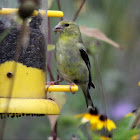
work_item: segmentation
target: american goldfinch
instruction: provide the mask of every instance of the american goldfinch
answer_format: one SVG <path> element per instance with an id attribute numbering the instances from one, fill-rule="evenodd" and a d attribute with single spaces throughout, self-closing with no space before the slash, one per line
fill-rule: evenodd
<path id="1" fill-rule="evenodd" d="M 56 32 L 60 32 L 60 35 L 56 44 L 55 54 L 56 58 L 57 67 L 59 75 L 65 80 L 71 83 L 74 83 L 80 86 L 84 94 L 88 110 L 89 109 L 94 109 L 94 107 L 89 91 L 90 87 L 96 88 L 95 87 L 92 81 L 91 70 L 89 58 L 85 50 L 85 48 L 82 40 L 80 31 L 79 27 L 76 23 L 72 21 L 67 21 L 66 20 L 59 22 L 54 28 L 55 33 Z"/>

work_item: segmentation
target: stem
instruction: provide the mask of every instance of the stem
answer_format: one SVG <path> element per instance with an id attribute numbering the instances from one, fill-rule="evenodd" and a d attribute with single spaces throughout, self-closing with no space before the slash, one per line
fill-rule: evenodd
<path id="1" fill-rule="evenodd" d="M 57 0 L 58 9 L 61 11 L 63 11 L 61 9 L 60 0 Z M 63 18 L 63 17 L 60 18 L 62 22 Z"/>
<path id="2" fill-rule="evenodd" d="M 99 95 L 101 95 L 101 99 L 102 103 L 101 104 L 104 111 L 104 113 L 107 117 L 107 112 L 106 108 L 107 104 L 106 106 L 105 94 L 103 89 L 103 85 L 102 80 L 98 66 L 98 65 L 95 55 L 93 55 L 93 60 L 95 68 L 96 74 L 97 74 L 97 78 L 100 84 L 100 90 L 101 94 Z M 105 131 L 105 134 L 107 134 L 107 131 Z"/>
<path id="3" fill-rule="evenodd" d="M 57 74 L 57 80 L 61 79 L 60 78 L 59 74 Z M 59 82 L 56 84 L 59 85 Z"/>
<path id="4" fill-rule="evenodd" d="M 138 110 L 136 118 L 131 128 L 133 129 L 139 124 L 140 120 L 140 111 Z"/>
<path id="5" fill-rule="evenodd" d="M 88 124 L 86 124 L 87 133 L 88 137 L 88 140 L 92 140 L 92 137 L 90 132 L 91 132 Z"/>
<path id="6" fill-rule="evenodd" d="M 52 132 L 52 134 L 53 140 L 57 140 L 57 120 L 54 127 L 54 128 Z"/>
<path id="7" fill-rule="evenodd" d="M 84 4 L 86 0 L 83 0 L 80 6 L 73 19 L 74 22 L 77 18 Z"/>
<path id="8" fill-rule="evenodd" d="M 51 68 L 50 68 L 48 64 L 47 68 L 49 73 L 50 79 L 51 81 L 55 81 L 55 80 L 52 74 Z"/>
<path id="9" fill-rule="evenodd" d="M 101 77 L 99 70 L 97 61 L 95 55 L 91 56 L 93 57 L 93 61 L 94 63 L 95 69 L 97 76 L 97 78 L 100 84 L 100 90 L 102 97 L 101 95 L 102 105 L 103 110 L 104 108 L 105 116 L 107 114 L 106 107 L 105 94 L 104 95 L 103 85 Z"/>
<path id="10" fill-rule="evenodd" d="M 22 41 L 24 37 L 26 30 L 26 25 L 27 21 L 25 20 L 23 20 L 23 24 L 21 28 L 21 33 L 20 31 L 19 37 L 17 43 L 17 47 L 16 45 L 14 59 L 12 59 L 16 62 L 18 62 L 18 60 L 19 58 L 22 45 Z M 4 112 L 5 113 L 7 113 L 9 106 L 12 93 L 15 80 L 16 75 L 17 63 L 14 63 L 13 66 L 12 71 L 14 75 L 13 80 L 9 86 L 10 86 L 8 95 L 9 99 L 8 103 Z M 2 127 L 0 133 L 0 139 L 2 140 L 4 135 L 6 123 L 6 118 L 5 118 L 2 123 Z"/>
<path id="11" fill-rule="evenodd" d="M 51 72 L 52 68 L 52 55 L 51 51 L 49 52 L 48 53 L 48 63 L 47 67 L 50 77 L 50 81 L 54 81 L 53 75 L 52 74 L 52 70 Z M 50 19 L 48 16 L 48 44 L 51 44 L 51 28 L 50 23 Z"/>

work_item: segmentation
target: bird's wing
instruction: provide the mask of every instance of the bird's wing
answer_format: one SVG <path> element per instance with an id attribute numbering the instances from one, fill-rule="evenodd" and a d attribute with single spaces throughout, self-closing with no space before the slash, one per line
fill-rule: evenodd
<path id="1" fill-rule="evenodd" d="M 79 50 L 82 58 L 86 64 L 89 72 L 89 81 L 88 85 L 89 89 L 91 85 L 94 89 L 95 87 L 95 86 L 92 81 L 91 70 L 91 68 L 89 58 L 85 50 L 83 49 L 85 48 L 80 48 Z"/>

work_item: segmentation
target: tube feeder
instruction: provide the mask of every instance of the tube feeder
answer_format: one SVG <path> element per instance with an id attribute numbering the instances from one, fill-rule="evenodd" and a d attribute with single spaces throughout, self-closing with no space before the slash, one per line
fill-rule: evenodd
<path id="1" fill-rule="evenodd" d="M 45 60 L 45 47 L 44 49 L 45 44 L 44 37 L 40 30 L 36 24 L 36 22 L 39 22 L 38 18 L 42 18 L 35 15 L 38 15 L 38 11 L 35 10 L 32 15 L 34 16 L 29 24 L 30 27 L 29 42 L 28 46 L 22 46 L 20 54 L 18 61 L 14 61 L 14 55 L 17 44 L 18 38 L 20 32 L 19 28 L 14 27 L 10 29 L 6 36 L 1 40 L 0 45 L 0 102 L 0 118 L 11 117 L 18 116 L 16 117 L 25 116 L 36 116 L 55 115 L 60 113 L 59 107 L 53 100 L 47 99 L 45 92 L 74 92 L 78 91 L 78 86 L 76 85 L 70 87 L 69 85 L 49 85 L 51 86 L 46 85 Z M 0 14 L 7 15 L 12 14 L 18 11 L 18 9 L 5 8 L 0 9 Z M 64 12 L 60 11 L 56 11 L 48 10 L 47 13 L 49 17 L 62 17 Z M 3 23 L 0 30 L 0 36 L 5 32 L 7 32 L 7 27 L 5 27 Z M 39 10 L 39 13 L 44 17 L 46 13 L 45 10 Z M 16 66 L 16 71 L 14 71 L 14 66 Z M 33 30 L 36 28 L 37 26 L 37 30 Z M 37 23 L 38 25 L 41 23 Z"/>
<path id="2" fill-rule="evenodd" d="M 1 21 L 0 32 L 0 36 L 4 36 L 0 42 L 0 117 L 3 118 L 8 117 L 10 114 L 12 118 L 15 116 L 19 117 L 22 115 L 30 116 L 34 116 L 55 115 L 60 113 L 59 108 L 55 101 L 47 99 L 45 91 L 46 80 L 45 63 L 45 39 L 39 27 L 41 19 L 38 20 L 37 18 L 41 18 L 41 16 L 34 16 L 29 24 L 30 28 L 29 35 L 28 34 L 29 39 L 28 44 L 27 42 L 25 47 L 24 43 L 21 47 L 20 55 L 17 62 L 14 57 L 19 38 L 20 33 L 21 29 L 14 26 L 10 27 L 5 26 L 5 21 Z M 6 9 L 5 8 L 0 10 L 0 14 L 11 14 L 14 10 Z M 56 11 L 56 15 L 61 16 Z M 54 16 L 57 17 L 54 13 L 53 11 Z M 37 25 L 36 22 L 40 22 Z M 47 12 L 50 14 L 51 12 Z M 37 14 L 37 12 L 34 13 Z"/>

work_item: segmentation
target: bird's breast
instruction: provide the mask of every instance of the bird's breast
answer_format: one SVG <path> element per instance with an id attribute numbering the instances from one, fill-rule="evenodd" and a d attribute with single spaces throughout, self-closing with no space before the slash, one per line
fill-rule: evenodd
<path id="1" fill-rule="evenodd" d="M 61 75 L 64 79 L 68 81 L 68 76 L 71 81 L 72 81 L 80 79 L 84 79 L 87 80 L 88 78 L 88 71 L 87 67 L 80 54 L 80 53 L 79 49 L 77 49 L 73 47 L 68 44 L 66 45 L 65 43 L 65 47 L 61 44 L 57 44 L 56 49 L 56 54 L 55 52 L 56 57 L 56 61 L 58 70 Z M 60 46 L 61 45 L 63 46 Z"/>

